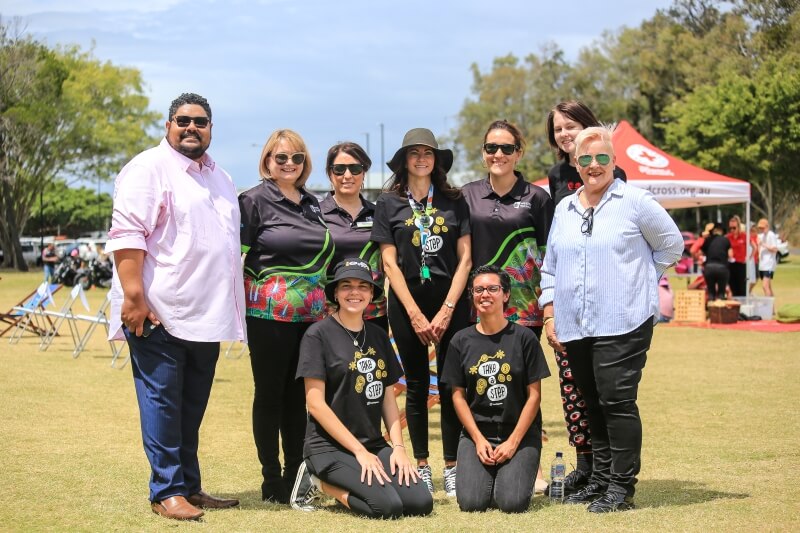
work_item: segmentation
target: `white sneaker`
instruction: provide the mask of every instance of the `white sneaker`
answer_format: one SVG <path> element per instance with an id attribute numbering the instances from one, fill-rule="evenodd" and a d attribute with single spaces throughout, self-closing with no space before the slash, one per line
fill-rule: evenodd
<path id="1" fill-rule="evenodd" d="M 447 497 L 456 497 L 456 482 L 457 466 L 455 465 L 450 467 L 445 467 L 443 472 L 444 482 L 444 487 Z"/>
<path id="2" fill-rule="evenodd" d="M 297 475 L 290 498 L 290 504 L 293 509 L 308 512 L 319 510 L 316 504 L 322 495 L 320 488 L 320 481 L 308 471 L 305 460 L 299 467 Z"/>
<path id="3" fill-rule="evenodd" d="M 430 465 L 426 465 L 417 467 L 417 472 L 422 481 L 424 482 L 428 489 L 431 494 L 434 494 L 434 489 L 432 479 L 432 471 Z"/>

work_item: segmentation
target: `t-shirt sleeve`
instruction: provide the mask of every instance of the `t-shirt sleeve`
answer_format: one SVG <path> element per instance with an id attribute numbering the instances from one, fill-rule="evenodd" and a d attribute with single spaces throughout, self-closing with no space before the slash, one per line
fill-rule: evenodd
<path id="1" fill-rule="evenodd" d="M 551 199 L 555 202 L 556 190 L 556 166 L 553 166 L 548 173 L 548 185 Z"/>
<path id="2" fill-rule="evenodd" d="M 532 332 L 525 330 L 524 333 L 531 333 L 528 335 L 526 334 L 523 342 L 524 356 L 526 365 L 527 379 L 528 384 L 534 383 L 551 375 L 540 343 L 536 337 Z"/>
<path id="3" fill-rule="evenodd" d="M 466 380 L 462 368 L 462 343 L 463 335 L 459 335 L 460 332 L 454 336 L 449 345 L 446 355 L 444 367 L 442 372 L 441 381 L 451 387 L 466 388 Z"/>
<path id="4" fill-rule="evenodd" d="M 471 235 L 470 213 L 466 199 L 463 195 L 458 198 L 455 211 L 458 220 L 457 221 L 459 228 L 459 236 Z"/>
<path id="5" fill-rule="evenodd" d="M 241 216 L 240 238 L 241 242 L 241 249 L 242 253 L 248 253 L 254 243 L 256 238 L 258 215 L 257 209 L 252 197 L 244 193 L 239 196 L 239 204 Z"/>
<path id="6" fill-rule="evenodd" d="M 627 176 L 625 172 L 622 168 L 615 166 L 613 173 L 615 179 L 619 179 L 623 181 L 623 182 L 627 182 Z"/>
<path id="7" fill-rule="evenodd" d="M 298 365 L 296 379 L 307 378 L 326 380 L 326 371 L 324 357 L 324 352 L 325 348 L 323 339 L 319 328 L 314 328 L 308 330 L 301 340 Z"/>
<path id="8" fill-rule="evenodd" d="M 372 230 L 370 239 L 375 242 L 379 243 L 394 244 L 394 238 L 391 232 L 388 209 L 385 194 L 382 194 L 376 201 Z"/>
<path id="9" fill-rule="evenodd" d="M 549 233 L 554 214 L 554 201 L 541 190 L 541 194 L 535 194 L 531 207 L 531 214 L 534 221 L 536 236 L 536 240 L 541 250 L 545 250 Z M 534 188 L 539 186 L 532 185 Z"/>

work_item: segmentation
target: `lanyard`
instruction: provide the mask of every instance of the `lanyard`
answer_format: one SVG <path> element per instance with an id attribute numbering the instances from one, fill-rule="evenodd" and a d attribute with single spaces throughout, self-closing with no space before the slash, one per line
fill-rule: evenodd
<path id="1" fill-rule="evenodd" d="M 430 184 L 424 212 L 418 208 L 419 204 L 414 199 L 408 187 L 406 187 L 406 195 L 414 217 L 414 225 L 418 228 L 421 253 L 421 259 L 420 276 L 423 283 L 431 279 L 429 268 L 426 263 L 426 254 L 425 249 L 431 233 L 430 229 L 433 224 L 432 209 L 432 203 L 434 187 L 432 183 Z"/>

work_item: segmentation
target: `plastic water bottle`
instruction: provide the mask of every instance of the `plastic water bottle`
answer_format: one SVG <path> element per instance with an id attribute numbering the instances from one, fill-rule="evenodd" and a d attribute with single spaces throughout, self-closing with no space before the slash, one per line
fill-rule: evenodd
<path id="1" fill-rule="evenodd" d="M 566 464 L 563 458 L 562 452 L 556 452 L 556 455 L 551 464 L 549 495 L 551 501 L 563 502 L 564 498 L 564 487 L 566 472 Z"/>

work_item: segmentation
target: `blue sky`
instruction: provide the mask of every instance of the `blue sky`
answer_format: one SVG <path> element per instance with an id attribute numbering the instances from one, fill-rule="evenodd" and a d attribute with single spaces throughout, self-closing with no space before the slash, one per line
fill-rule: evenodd
<path id="1" fill-rule="evenodd" d="M 142 70 L 151 107 L 165 114 L 171 100 L 183 91 L 197 92 L 209 99 L 215 117 L 210 153 L 232 175 L 237 186 L 244 189 L 258 182 L 257 166 L 261 148 L 269 134 L 277 128 L 293 128 L 307 141 L 314 168 L 309 185 L 321 187 L 328 183 L 323 169 L 326 150 L 337 141 L 352 140 L 364 145 L 369 134 L 369 152 L 372 159 L 371 184 L 377 187 L 381 179 L 381 144 L 379 123 L 384 125 L 384 155 L 389 160 L 409 128 L 428 127 L 438 135 L 455 127 L 457 114 L 470 94 L 470 65 L 475 61 L 485 73 L 495 57 L 512 53 L 521 58 L 551 41 L 563 49 L 570 60 L 607 30 L 636 26 L 670 4 L 671 0 L 623 0 L 611 2 L 539 2 L 530 0 L 482 1 L 469 0 L 446 2 L 408 0 L 404 2 L 300 0 L 196 0 L 0 0 L 2 19 L 19 16 L 30 34 L 51 44 L 77 44 L 86 49 L 94 45 L 95 57 Z"/>

